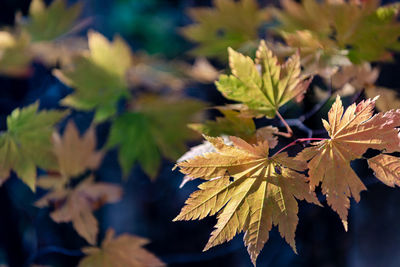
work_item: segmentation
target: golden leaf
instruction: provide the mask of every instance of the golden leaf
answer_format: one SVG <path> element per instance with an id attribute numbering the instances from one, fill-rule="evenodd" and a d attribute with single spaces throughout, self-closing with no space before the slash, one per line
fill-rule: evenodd
<path id="1" fill-rule="evenodd" d="M 199 186 L 200 190 L 194 192 L 186 202 L 181 212 L 174 220 L 188 220 L 199 219 L 218 213 L 218 221 L 204 250 L 230 240 L 238 233 L 245 231 L 244 241 L 254 265 L 258 255 L 269 237 L 269 232 L 273 225 L 278 225 L 281 234 L 296 252 L 294 237 L 298 220 L 297 216 L 298 208 L 295 198 L 318 204 L 319 203 L 314 194 L 310 191 L 304 175 L 297 172 L 306 169 L 306 163 L 289 157 L 284 153 L 268 157 L 269 150 L 268 141 L 262 141 L 252 145 L 237 137 L 230 137 L 234 146 L 226 145 L 222 138 L 207 137 L 208 141 L 215 147 L 216 152 L 206 154 L 177 164 L 181 172 L 191 177 L 209 180 Z"/>
<path id="2" fill-rule="evenodd" d="M 100 164 L 104 153 L 96 151 L 96 137 L 94 128 L 89 128 L 82 137 L 80 137 L 78 130 L 73 122 L 71 120 L 67 125 L 62 137 L 56 131 L 53 135 L 53 141 L 54 151 L 57 157 L 60 174 L 69 178 L 81 174 L 88 169 L 97 169 Z"/>
<path id="3" fill-rule="evenodd" d="M 381 154 L 367 160 L 370 167 L 374 172 L 375 176 L 381 181 L 387 185 L 393 187 L 396 185 L 400 187 L 400 158 L 384 154 Z"/>
<path id="4" fill-rule="evenodd" d="M 96 247 L 86 247 L 81 250 L 87 255 L 79 263 L 78 267 L 96 267 L 100 266 L 105 267 L 157 267 L 166 266 L 157 257 L 142 247 L 149 243 L 147 239 L 127 234 L 123 234 L 117 237 L 114 237 L 115 233 L 113 229 L 108 229 L 100 248 Z"/>
<path id="5" fill-rule="evenodd" d="M 368 148 L 392 152 L 400 149 L 398 131 L 395 127 L 400 126 L 400 110 L 392 110 L 385 113 L 379 113 L 373 116 L 373 112 L 376 98 L 360 102 L 358 105 L 353 104 L 344 111 L 339 95 L 328 114 L 328 118 L 329 122 L 323 120 L 323 124 L 331 139 L 324 140 L 313 144 L 313 146 L 305 149 L 296 157 L 300 160 L 310 160 L 308 164 L 310 184 L 312 190 L 322 182 L 322 192 L 326 195 L 328 204 L 337 212 L 347 231 L 347 220 L 348 210 L 350 206 L 350 195 L 358 202 L 360 199 L 360 192 L 367 189 L 357 176 L 350 166 L 350 162 L 355 159 L 362 157 Z"/>

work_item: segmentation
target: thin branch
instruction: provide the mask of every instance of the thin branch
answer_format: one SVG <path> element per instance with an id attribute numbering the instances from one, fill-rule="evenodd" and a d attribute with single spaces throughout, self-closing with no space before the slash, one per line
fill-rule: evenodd
<path id="1" fill-rule="evenodd" d="M 282 116 L 277 110 L 276 113 L 276 114 L 286 128 L 287 129 L 287 133 L 279 132 L 277 134 L 282 136 L 288 138 L 292 137 L 293 133 L 292 129 L 291 128 Z"/>
<path id="2" fill-rule="evenodd" d="M 302 142 L 316 141 L 320 141 L 327 140 L 326 138 L 299 138 L 301 139 L 297 139 L 281 149 L 273 155 L 276 155 L 280 153 L 290 147 Z"/>

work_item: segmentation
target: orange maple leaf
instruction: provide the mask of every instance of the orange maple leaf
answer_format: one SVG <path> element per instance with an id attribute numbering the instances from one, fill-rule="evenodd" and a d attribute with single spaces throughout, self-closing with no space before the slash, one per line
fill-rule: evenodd
<path id="1" fill-rule="evenodd" d="M 391 152 L 398 151 L 400 147 L 399 131 L 395 127 L 400 126 L 400 110 L 392 110 L 385 113 L 380 113 L 373 115 L 376 98 L 363 101 L 358 104 L 353 104 L 344 111 L 339 95 L 328 114 L 328 122 L 323 119 L 323 124 L 329 135 L 330 139 L 325 140 L 311 144 L 314 146 L 304 149 L 296 158 L 300 160 L 308 160 L 310 186 L 313 190 L 321 183 L 322 191 L 326 196 L 327 202 L 340 217 L 346 230 L 347 230 L 347 217 L 350 204 L 349 198 L 352 196 L 358 202 L 360 199 L 360 192 L 367 189 L 350 166 L 350 162 L 355 159 L 360 158 L 369 148 Z"/>

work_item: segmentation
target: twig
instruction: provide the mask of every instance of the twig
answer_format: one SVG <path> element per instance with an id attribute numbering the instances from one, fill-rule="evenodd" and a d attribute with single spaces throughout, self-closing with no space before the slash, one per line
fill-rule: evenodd
<path id="1" fill-rule="evenodd" d="M 279 132 L 277 134 L 282 136 L 288 138 L 292 137 L 293 133 L 292 129 L 291 128 L 282 116 L 277 110 L 276 113 L 276 114 L 286 128 L 287 129 L 287 133 Z"/>
<path id="2" fill-rule="evenodd" d="M 276 155 L 280 153 L 290 147 L 302 142 L 315 141 L 319 141 L 328 140 L 325 138 L 299 138 L 301 139 L 297 139 L 281 149 L 273 155 Z"/>

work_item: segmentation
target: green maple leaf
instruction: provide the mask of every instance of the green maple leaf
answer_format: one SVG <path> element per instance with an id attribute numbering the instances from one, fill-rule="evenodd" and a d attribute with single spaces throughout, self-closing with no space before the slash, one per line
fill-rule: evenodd
<path id="1" fill-rule="evenodd" d="M 124 176 L 128 175 L 131 168 L 138 161 L 145 173 L 154 178 L 159 170 L 162 155 L 171 160 L 175 160 L 186 151 L 185 141 L 189 140 L 194 138 L 193 132 L 184 125 L 192 120 L 194 115 L 204 107 L 204 104 L 198 101 L 187 99 L 180 101 L 150 97 L 143 97 L 137 104 L 134 112 L 127 112 L 118 117 L 114 120 L 106 147 L 110 148 L 115 146 L 119 146 L 119 160 Z"/>
<path id="2" fill-rule="evenodd" d="M 65 0 L 54 0 L 50 6 L 46 7 L 44 0 L 32 0 L 29 11 L 29 18 L 27 22 L 20 22 L 22 29 L 29 33 L 33 42 L 44 41 L 51 41 L 69 32 L 74 25 L 82 10 L 82 5 L 78 3 L 68 8 Z"/>
<path id="3" fill-rule="evenodd" d="M 188 39 L 199 44 L 191 53 L 198 56 L 217 57 L 223 60 L 226 60 L 226 47 L 232 47 L 246 52 L 250 48 L 254 48 L 254 41 L 258 39 L 258 31 L 264 22 L 268 20 L 268 15 L 264 9 L 259 9 L 256 0 L 242 0 L 237 2 L 230 0 L 215 0 L 214 3 L 215 8 L 193 8 L 189 10 L 189 15 L 195 22 L 195 24 L 182 28 L 182 34 Z"/>
<path id="4" fill-rule="evenodd" d="M 298 54 L 294 54 L 285 64 L 279 64 L 277 57 L 269 50 L 264 41 L 261 41 L 256 54 L 256 58 L 255 63 L 251 58 L 244 55 L 229 48 L 229 63 L 232 71 L 232 75 L 221 75 L 219 81 L 216 82 L 217 89 L 228 99 L 244 103 L 250 109 L 272 118 L 280 107 L 292 99 L 302 94 L 306 91 L 311 80 L 306 80 L 300 74 L 301 70 L 300 65 L 300 58 Z"/>
<path id="5" fill-rule="evenodd" d="M 121 38 L 117 37 L 110 43 L 105 37 L 98 33 L 94 32 L 88 34 L 90 54 L 78 57 L 74 60 L 74 66 L 67 66 L 60 70 L 57 70 L 53 73 L 62 81 L 75 89 L 75 92 L 62 100 L 62 104 L 74 108 L 87 111 L 96 109 L 95 118 L 96 122 L 104 121 L 115 114 L 117 109 L 117 104 L 120 99 L 129 97 L 128 85 L 125 76 L 127 71 L 132 64 L 132 55 L 129 47 Z"/>
<path id="6" fill-rule="evenodd" d="M 7 131 L 0 133 L 0 182 L 2 183 L 9 178 L 11 169 L 34 191 L 36 182 L 36 167 L 40 167 L 46 169 L 54 168 L 58 164 L 52 151 L 51 135 L 53 131 L 53 126 L 66 115 L 66 112 L 54 111 L 42 111 L 38 112 L 39 103 L 36 103 L 24 108 L 15 110 L 7 118 Z"/>

